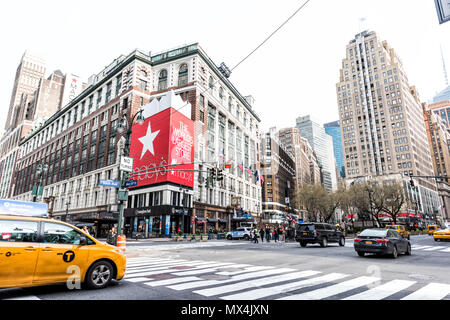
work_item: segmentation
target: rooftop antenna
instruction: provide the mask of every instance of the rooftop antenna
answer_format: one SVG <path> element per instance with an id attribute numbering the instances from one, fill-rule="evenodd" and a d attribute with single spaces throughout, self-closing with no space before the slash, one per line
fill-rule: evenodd
<path id="1" fill-rule="evenodd" d="M 448 77 L 446 69 L 444 57 L 443 52 L 442 45 L 440 45 L 441 54 L 442 58 L 443 68 L 444 72 L 445 82 L 447 87 L 449 86 Z"/>
<path id="2" fill-rule="evenodd" d="M 363 22 L 367 21 L 366 20 L 366 18 L 364 17 L 360 17 L 359 20 L 359 34 L 363 33 L 362 32 L 362 26 Z"/>

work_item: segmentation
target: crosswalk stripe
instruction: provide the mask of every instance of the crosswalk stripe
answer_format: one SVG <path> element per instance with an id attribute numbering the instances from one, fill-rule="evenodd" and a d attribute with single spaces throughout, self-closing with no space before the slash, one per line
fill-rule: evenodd
<path id="1" fill-rule="evenodd" d="M 446 248 L 448 249 L 441 250 L 440 252 L 450 252 L 450 248 Z"/>
<path id="2" fill-rule="evenodd" d="M 258 271 L 270 269 L 276 268 L 272 266 L 253 266 L 251 267 L 244 268 L 244 270 L 236 271 L 228 271 L 218 272 L 215 274 L 222 275 L 235 275 L 248 272 Z"/>
<path id="3" fill-rule="evenodd" d="M 138 277 L 136 278 L 132 278 L 126 279 L 126 281 L 131 282 L 141 282 L 148 281 L 152 280 L 150 278 L 142 277 Z"/>
<path id="4" fill-rule="evenodd" d="M 168 288 L 179 291 L 179 290 L 183 290 L 202 287 L 213 285 L 218 285 L 231 282 L 248 279 L 266 276 L 269 275 L 277 274 L 295 271 L 295 270 L 288 268 L 280 268 L 273 270 L 268 270 L 247 274 L 243 274 L 235 276 L 230 279 L 224 280 L 210 280 L 200 281 L 183 284 L 178 285 L 170 286 Z"/>
<path id="5" fill-rule="evenodd" d="M 305 271 L 292 273 L 274 276 L 253 280 L 241 282 L 233 284 L 217 287 L 195 291 L 193 292 L 208 297 L 215 296 L 235 291 L 239 291 L 245 289 L 254 287 L 259 286 L 267 285 L 290 280 L 312 276 L 321 273 L 318 271 L 307 270 L 309 271 Z"/>
<path id="6" fill-rule="evenodd" d="M 177 274 L 182 271 L 172 271 L 167 268 L 163 270 L 150 271 L 127 275 L 126 273 L 124 279 L 132 278 L 135 277 L 139 277 L 155 275 L 168 273 L 177 275 Z M 219 267 L 232 264 L 232 263 L 222 263 L 214 262 L 216 263 L 211 263 L 195 267 L 189 270 L 197 270 L 204 269 L 209 270 L 205 268 L 216 266 L 218 268 L 214 268 L 216 271 Z"/>
<path id="7" fill-rule="evenodd" d="M 150 261 L 168 260 L 170 259 L 166 258 L 160 258 L 142 257 L 136 257 L 132 258 L 127 258 L 127 263 L 136 263 Z"/>
<path id="8" fill-rule="evenodd" d="M 318 300 L 322 299 L 342 293 L 364 286 L 379 280 L 381 279 L 377 277 L 371 277 L 363 276 L 354 279 L 339 283 L 334 285 L 304 293 L 290 296 L 279 299 L 280 300 Z"/>
<path id="9" fill-rule="evenodd" d="M 179 283 L 195 281 L 200 280 L 204 280 L 198 277 L 190 276 L 192 277 L 184 277 L 167 279 L 163 280 L 159 280 L 146 283 L 144 284 L 146 285 L 154 287 L 158 286 L 162 286 L 175 284 Z"/>
<path id="10" fill-rule="evenodd" d="M 325 283 L 344 278 L 350 276 L 346 274 L 332 273 L 327 275 L 310 279 L 299 281 L 294 282 L 283 285 L 269 287 L 246 291 L 246 292 L 230 295 L 221 297 L 221 299 L 228 300 L 253 300 L 267 297 L 300 289 Z"/>
<path id="11" fill-rule="evenodd" d="M 141 268 L 134 270 L 128 270 L 127 268 L 126 274 L 130 275 L 132 274 L 149 271 L 153 271 L 166 269 L 170 269 L 174 267 L 181 266 L 190 266 L 188 267 L 203 265 L 208 263 L 206 262 L 193 261 L 191 262 L 180 262 L 168 264 L 160 266 L 157 266 L 147 267 L 143 269 Z"/>
<path id="12" fill-rule="evenodd" d="M 234 264 L 230 263 L 224 264 L 226 263 L 222 263 L 212 268 L 210 268 L 209 272 L 215 271 L 224 267 L 233 267 L 238 268 L 247 267 L 250 265 L 246 264 Z M 179 276 L 193 275 L 205 273 L 207 271 L 203 270 L 196 270 L 195 268 L 187 271 L 182 271 L 177 273 L 176 275 Z"/>
<path id="13" fill-rule="evenodd" d="M 394 280 L 384 284 L 357 294 L 348 297 L 342 300 L 380 300 L 392 295 L 405 289 L 416 283 L 416 281 L 398 280 Z"/>
<path id="14" fill-rule="evenodd" d="M 157 259 L 159 260 L 145 261 L 136 262 L 128 263 L 125 265 L 128 267 L 137 266 L 146 264 L 150 264 L 166 262 L 175 261 L 172 259 Z"/>
<path id="15" fill-rule="evenodd" d="M 130 269 L 130 270 L 133 269 L 135 270 L 141 268 L 150 268 L 154 266 L 161 266 L 168 265 L 174 263 L 185 263 L 190 261 L 188 260 L 173 260 L 171 261 L 158 262 L 150 263 L 144 263 L 136 265 L 128 266 L 127 264 L 127 270 Z"/>
<path id="16" fill-rule="evenodd" d="M 9 298 L 3 299 L 6 300 L 42 300 L 36 296 L 32 295 L 27 295 L 29 296 L 23 296 L 19 297 Z"/>
<path id="17" fill-rule="evenodd" d="M 446 284 L 434 283 L 430 283 L 424 287 L 401 299 L 402 300 L 439 300 L 444 298 L 448 295 L 450 294 L 450 285 Z"/>
<path id="18" fill-rule="evenodd" d="M 432 248 L 432 246 L 412 246 L 412 249 L 419 250 L 421 250 L 427 248 Z"/>
<path id="19" fill-rule="evenodd" d="M 442 246 L 435 246 L 435 247 L 424 249 L 424 251 L 433 251 L 441 249 L 443 249 L 446 247 Z"/>

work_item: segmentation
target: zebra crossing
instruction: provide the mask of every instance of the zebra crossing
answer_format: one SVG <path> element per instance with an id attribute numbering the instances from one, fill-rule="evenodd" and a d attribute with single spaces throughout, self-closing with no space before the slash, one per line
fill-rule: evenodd
<path id="1" fill-rule="evenodd" d="M 169 244 L 151 245 L 138 247 L 136 246 L 131 246 L 127 247 L 127 251 L 135 252 L 156 251 L 160 251 L 184 249 L 192 249 L 205 248 L 229 246 L 241 246 L 249 243 L 247 242 L 228 242 L 223 241 L 217 242 L 209 241 L 211 242 L 185 242 L 178 244 Z"/>
<path id="2" fill-rule="evenodd" d="M 165 288 L 178 292 L 187 291 L 209 299 L 236 300 L 255 300 L 259 299 L 280 300 L 319 300 L 323 299 L 342 300 L 377 300 L 386 299 L 415 300 L 433 300 L 450 299 L 450 284 L 438 283 L 425 283 L 412 280 L 406 280 L 396 279 L 387 281 L 378 276 L 359 276 L 345 273 L 333 272 L 328 273 L 317 270 L 300 270 L 292 268 L 282 268 L 271 266 L 259 266 L 229 262 L 189 260 L 151 257 L 128 258 L 127 265 L 127 270 L 123 281 L 138 283 L 153 288 Z"/>

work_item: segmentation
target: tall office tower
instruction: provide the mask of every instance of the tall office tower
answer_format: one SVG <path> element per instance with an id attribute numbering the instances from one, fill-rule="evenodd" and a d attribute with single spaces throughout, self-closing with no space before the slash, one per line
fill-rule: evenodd
<path id="1" fill-rule="evenodd" d="M 17 69 L 7 117 L 5 125 L 5 130 L 14 129 L 19 124 L 21 120 L 28 120 L 26 109 L 35 92 L 39 86 L 41 80 L 44 76 L 46 69 L 44 60 L 32 54 L 27 50 L 22 57 L 21 61 Z"/>
<path id="2" fill-rule="evenodd" d="M 427 108 L 432 111 L 443 119 L 450 125 L 450 100 L 445 100 L 437 102 L 428 105 Z"/>
<path id="3" fill-rule="evenodd" d="M 294 177 L 296 173 L 296 167 L 295 158 L 291 151 L 289 151 L 280 142 L 275 128 L 271 128 L 261 139 L 261 172 L 264 177 L 262 185 L 262 209 L 261 224 L 282 224 L 286 219 L 287 212 L 286 207 L 295 207 L 295 197 L 296 185 Z"/>
<path id="4" fill-rule="evenodd" d="M 425 104 L 422 104 L 425 124 L 429 146 L 429 150 L 433 161 L 432 163 L 435 176 L 449 176 L 450 172 L 450 135 L 448 123 Z M 449 179 L 443 178 L 437 180 L 438 193 L 442 200 L 443 204 L 443 216 L 446 220 L 450 218 L 450 188 Z"/>
<path id="5" fill-rule="evenodd" d="M 340 176 L 345 179 L 345 166 L 342 147 L 341 131 L 339 123 L 339 121 L 335 121 L 328 123 L 324 124 L 325 132 L 332 137 L 333 141 L 333 146 L 334 154 L 339 172 Z"/>
<path id="6" fill-rule="evenodd" d="M 417 176 L 429 176 L 433 175 L 421 104 L 415 87 L 410 85 L 401 61 L 395 51 L 384 41 L 379 40 L 375 32 L 364 31 L 358 34 L 348 44 L 346 48 L 346 55 L 342 62 L 339 80 L 336 86 L 339 116 L 344 152 L 346 175 L 349 181 L 356 179 L 390 175 L 404 181 L 408 179 L 410 175 Z M 440 207 L 435 181 L 431 179 L 414 178 L 419 185 L 422 212 L 432 213 Z"/>
<path id="7" fill-rule="evenodd" d="M 300 117 L 296 119 L 296 127 L 299 128 L 301 135 L 306 138 L 316 154 L 319 164 L 322 168 L 323 182 L 324 187 L 328 191 L 337 190 L 337 182 L 332 137 L 325 132 L 325 129 L 321 126 L 317 120 L 308 115 L 309 116 Z"/>

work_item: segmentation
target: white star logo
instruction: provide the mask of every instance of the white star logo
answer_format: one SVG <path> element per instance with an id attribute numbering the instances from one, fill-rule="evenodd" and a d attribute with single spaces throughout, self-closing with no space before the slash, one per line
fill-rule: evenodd
<path id="1" fill-rule="evenodd" d="M 159 130 L 155 132 L 151 132 L 151 126 L 150 121 L 149 123 L 146 135 L 138 139 L 143 145 L 142 153 L 141 155 L 141 159 L 147 150 L 151 152 L 154 157 L 154 153 L 153 142 L 154 140 L 158 134 L 160 130 Z"/>

